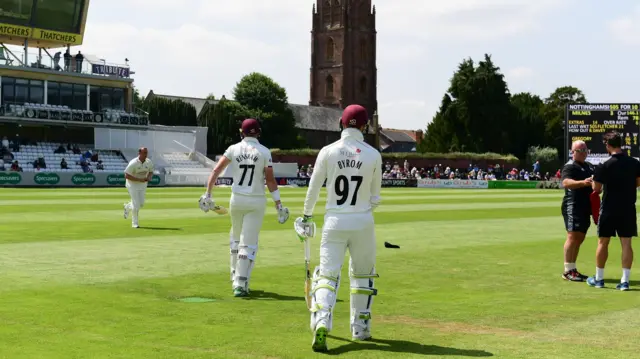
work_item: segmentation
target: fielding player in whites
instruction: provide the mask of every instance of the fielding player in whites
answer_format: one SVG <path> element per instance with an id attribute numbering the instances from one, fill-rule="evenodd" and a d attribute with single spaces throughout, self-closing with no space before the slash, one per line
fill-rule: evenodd
<path id="1" fill-rule="evenodd" d="M 153 178 L 154 165 L 148 157 L 148 149 L 143 147 L 138 150 L 138 156 L 129 162 L 125 170 L 126 186 L 132 201 L 124 204 L 124 218 L 127 219 L 130 213 L 132 216 L 132 228 L 139 228 L 139 210 L 144 206 L 147 186 L 148 182 Z"/>
<path id="2" fill-rule="evenodd" d="M 604 270 L 608 255 L 608 248 L 611 237 L 619 236 L 622 249 L 622 278 L 616 288 L 623 291 L 629 290 L 629 282 L 630 272 L 633 261 L 633 252 L 631 240 L 638 235 L 636 209 L 637 189 L 640 185 L 640 162 L 624 153 L 622 149 L 622 137 L 617 131 L 604 135 L 604 143 L 611 157 L 605 162 L 597 166 L 593 180 L 593 190 L 598 193 L 604 192 L 602 198 L 598 226 L 598 234 L 599 240 L 596 255 L 596 275 L 587 279 L 588 286 L 599 288 L 604 288 Z"/>
<path id="3" fill-rule="evenodd" d="M 332 326 L 332 318 L 340 282 L 340 276 L 346 249 L 350 251 L 349 270 L 351 293 L 350 302 L 351 306 L 350 321 L 353 340 L 366 340 L 371 338 L 371 308 L 373 297 L 378 292 L 374 287 L 374 278 L 378 277 L 375 271 L 376 245 L 372 210 L 379 205 L 382 176 L 382 164 L 380 152 L 364 142 L 363 132 L 366 132 L 368 120 L 367 111 L 360 105 L 350 105 L 344 111 L 340 121 L 342 130 L 341 139 L 323 148 L 318 155 L 310 182 L 304 205 L 304 217 L 296 219 L 296 233 L 313 233 L 315 227 L 312 220 L 313 211 L 325 179 L 327 191 L 326 211 L 320 247 L 320 264 L 314 270 L 313 276 L 311 318 L 310 325 L 314 333 L 312 349 L 319 352 L 327 351 L 326 337 Z"/>
<path id="4" fill-rule="evenodd" d="M 227 166 L 231 165 L 233 176 L 232 192 L 229 209 L 232 227 L 230 233 L 230 269 L 234 297 L 246 297 L 249 293 L 249 281 L 255 262 L 258 246 L 259 233 L 262 226 L 266 205 L 265 188 L 265 181 L 278 212 L 278 222 L 284 224 L 289 217 L 289 210 L 282 205 L 278 188 L 274 175 L 270 150 L 259 143 L 258 138 L 261 132 L 258 121 L 254 119 L 245 119 L 241 126 L 242 141 L 229 147 L 219 161 L 209 177 L 206 193 L 199 199 L 200 207 L 205 212 L 214 207 L 215 203 L 211 195 L 212 188 Z"/>
<path id="5" fill-rule="evenodd" d="M 592 192 L 592 178 L 594 169 L 592 164 L 586 161 L 588 153 L 587 144 L 583 141 L 574 141 L 571 149 L 572 159 L 563 166 L 562 171 L 562 184 L 565 190 L 565 194 L 562 203 L 561 209 L 567 233 L 567 238 L 564 245 L 564 271 L 562 277 L 566 280 L 580 282 L 585 281 L 588 277 L 582 274 L 577 270 L 576 263 L 580 247 L 584 241 L 591 222 L 591 201 L 590 196 Z"/>

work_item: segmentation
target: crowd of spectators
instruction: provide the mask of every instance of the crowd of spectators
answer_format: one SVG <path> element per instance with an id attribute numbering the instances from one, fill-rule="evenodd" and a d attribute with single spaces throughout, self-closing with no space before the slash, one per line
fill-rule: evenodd
<path id="1" fill-rule="evenodd" d="M 419 167 L 411 166 L 408 160 L 405 160 L 402 166 L 397 162 L 392 163 L 388 161 L 384 162 L 382 170 L 384 179 L 462 179 L 485 180 L 502 180 L 525 181 L 549 181 L 560 180 L 560 169 L 554 175 L 548 172 L 542 173 L 540 170 L 540 164 L 537 160 L 530 172 L 523 168 L 517 168 L 505 169 L 499 164 L 491 165 L 486 168 L 471 164 L 466 168 L 453 168 L 441 165 L 436 165 L 432 167 Z M 298 173 L 298 178 L 309 178 L 313 172 L 313 165 L 300 166 Z"/>

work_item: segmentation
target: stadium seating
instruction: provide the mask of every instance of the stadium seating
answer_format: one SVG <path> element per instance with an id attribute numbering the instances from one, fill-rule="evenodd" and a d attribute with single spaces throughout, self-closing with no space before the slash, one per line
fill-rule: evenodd
<path id="1" fill-rule="evenodd" d="M 181 174 L 209 172 L 212 170 L 206 167 L 201 163 L 199 161 L 190 159 L 188 154 L 177 152 L 172 153 L 166 153 L 162 155 L 164 160 L 170 165 L 166 169 L 167 173 L 174 174 Z"/>
<path id="2" fill-rule="evenodd" d="M 83 172 L 81 166 L 77 163 L 80 159 L 81 154 L 74 154 L 70 151 L 64 154 L 57 154 L 53 152 L 59 147 L 60 143 L 41 142 L 36 145 L 22 145 L 19 152 L 12 152 L 14 156 L 14 160 L 18 161 L 24 172 L 34 172 L 35 170 L 31 164 L 40 157 L 44 158 L 46 165 L 46 169 L 41 171 L 54 172 Z M 93 173 L 102 172 L 115 172 L 122 173 L 128 164 L 126 160 L 121 156 L 112 151 L 93 151 L 89 145 L 79 145 L 82 154 L 88 150 L 93 153 L 98 153 L 98 160 L 102 162 L 104 170 L 97 170 L 97 162 L 90 162 Z M 69 169 L 61 169 L 60 164 L 62 157 L 66 160 Z"/>

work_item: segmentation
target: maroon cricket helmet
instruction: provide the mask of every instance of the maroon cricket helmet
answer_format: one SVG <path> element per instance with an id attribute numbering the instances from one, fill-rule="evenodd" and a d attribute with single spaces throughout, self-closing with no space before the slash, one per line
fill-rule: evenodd
<path id="1" fill-rule="evenodd" d="M 259 123 L 256 119 L 253 119 L 249 118 L 251 119 L 246 119 L 242 122 L 241 127 L 241 133 L 246 136 L 250 136 L 254 137 L 258 136 L 261 132 L 260 124 Z"/>
<path id="2" fill-rule="evenodd" d="M 355 104 L 346 107 L 343 112 L 340 122 L 342 128 L 355 128 L 359 129 L 367 125 L 369 121 L 367 111 L 363 106 Z"/>

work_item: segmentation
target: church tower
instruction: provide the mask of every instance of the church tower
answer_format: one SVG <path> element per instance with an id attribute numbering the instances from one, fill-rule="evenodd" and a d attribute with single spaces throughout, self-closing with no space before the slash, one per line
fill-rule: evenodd
<path id="1" fill-rule="evenodd" d="M 317 4 L 313 8 L 313 22 L 311 36 L 310 105 L 343 108 L 351 104 L 360 104 L 367 109 L 371 118 L 377 109 L 377 83 L 375 9 L 370 0 L 317 0 Z"/>

